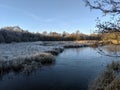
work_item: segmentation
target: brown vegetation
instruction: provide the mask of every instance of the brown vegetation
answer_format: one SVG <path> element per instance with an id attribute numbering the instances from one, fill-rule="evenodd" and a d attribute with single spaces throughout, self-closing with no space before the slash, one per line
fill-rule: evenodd
<path id="1" fill-rule="evenodd" d="M 52 64 L 55 60 L 54 56 L 50 54 L 44 53 L 40 54 L 42 53 L 38 54 L 40 53 L 27 57 L 21 57 L 14 60 L 6 61 L 2 60 L 4 61 L 0 61 L 0 72 L 1 74 L 11 71 L 16 71 L 14 72 L 19 71 L 23 70 L 21 71 L 25 72 L 29 72 L 35 69 L 36 68 L 40 67 L 45 64 Z"/>
<path id="2" fill-rule="evenodd" d="M 120 90 L 120 78 L 119 74 L 120 66 L 119 62 L 117 62 L 113 61 L 111 64 L 107 65 L 106 69 L 95 81 L 91 82 L 89 86 L 89 90 Z"/>

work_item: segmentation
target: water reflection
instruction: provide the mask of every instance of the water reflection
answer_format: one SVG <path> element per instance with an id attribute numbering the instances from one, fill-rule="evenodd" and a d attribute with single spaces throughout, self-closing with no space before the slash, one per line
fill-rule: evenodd
<path id="1" fill-rule="evenodd" d="M 6 70 L 6 69 L 1 71 L 0 74 L 0 80 L 3 80 L 5 76 L 9 76 L 8 79 L 10 78 L 11 80 L 12 76 L 13 76 L 13 77 L 17 75 L 21 75 L 30 76 L 34 71 L 35 73 L 38 68 L 39 70 L 43 67 L 47 67 L 50 68 L 50 67 L 55 65 L 56 62 L 54 61 L 50 63 L 40 64 L 41 65 L 37 64 L 31 65 L 33 64 L 26 65 L 26 67 L 24 68 L 22 68 L 14 70 L 10 69 Z M 39 62 L 38 61 L 38 63 L 39 63 Z"/>
<path id="2" fill-rule="evenodd" d="M 107 56 L 120 57 L 120 45 L 110 45 L 101 47 L 98 48 L 101 53 Z"/>
<path id="3" fill-rule="evenodd" d="M 55 63 L 48 66 L 45 66 L 41 68 L 39 68 L 28 74 L 18 73 L 16 74 L 12 72 L 5 75 L 4 76 L 0 82 L 0 89 L 3 90 L 42 90 L 87 90 L 89 82 L 95 78 L 105 67 L 108 63 L 111 63 L 114 58 L 113 57 L 109 57 L 103 56 L 98 53 L 97 53 L 96 49 L 88 47 L 84 48 L 72 49 L 65 49 L 62 53 L 57 56 L 56 57 L 56 61 Z"/>

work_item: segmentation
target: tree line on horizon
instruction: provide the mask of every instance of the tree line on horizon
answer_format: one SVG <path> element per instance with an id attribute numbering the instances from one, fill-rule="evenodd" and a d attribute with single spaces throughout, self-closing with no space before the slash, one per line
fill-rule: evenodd
<path id="1" fill-rule="evenodd" d="M 101 37 L 99 35 L 95 34 L 87 35 L 79 32 L 79 30 L 75 31 L 77 32 L 71 33 L 65 32 L 65 31 L 61 34 L 62 33 L 53 32 L 49 32 L 49 33 L 46 31 L 45 31 L 42 33 L 32 33 L 22 29 L 18 26 L 6 26 L 8 27 L 4 27 L 0 29 L 0 43 L 4 43 L 19 42 L 23 42 L 38 41 L 68 41 L 83 40 L 100 40 Z"/>

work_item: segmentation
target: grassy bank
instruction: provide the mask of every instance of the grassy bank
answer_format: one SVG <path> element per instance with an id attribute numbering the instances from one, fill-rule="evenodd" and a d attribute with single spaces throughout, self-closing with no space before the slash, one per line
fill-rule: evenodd
<path id="1" fill-rule="evenodd" d="M 54 63 L 55 59 L 55 57 L 54 56 L 59 54 L 60 53 L 66 48 L 77 48 L 89 46 L 87 44 L 83 44 L 74 42 L 69 41 L 71 42 L 35 42 L 19 43 L 4 44 L 0 44 L 0 73 L 2 73 L 12 71 L 17 71 L 30 72 L 36 68 L 40 67 L 45 64 L 50 64 Z"/>
<path id="2" fill-rule="evenodd" d="M 27 72 L 31 72 L 32 70 L 42 66 L 42 65 L 46 64 L 50 64 L 54 63 L 55 59 L 54 56 L 48 53 L 37 53 L 37 54 L 29 56 L 30 57 L 25 56 L 27 57 L 20 57 L 13 60 L 5 61 L 4 60 L 2 61 L 1 59 L 0 64 L 0 73 L 3 74 L 10 71 L 15 71 L 16 72 L 20 71 Z"/>
<path id="3" fill-rule="evenodd" d="M 89 86 L 89 90 L 120 90 L 120 62 L 116 62 L 114 60 L 111 64 L 107 65 L 106 70 L 92 82 L 91 82 Z"/>

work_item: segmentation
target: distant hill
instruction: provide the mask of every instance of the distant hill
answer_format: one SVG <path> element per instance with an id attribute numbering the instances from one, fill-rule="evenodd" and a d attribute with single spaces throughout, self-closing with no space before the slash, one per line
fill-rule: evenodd
<path id="1" fill-rule="evenodd" d="M 18 42 L 22 42 L 35 41 L 39 41 L 42 35 L 38 34 L 31 33 L 22 29 L 21 28 L 17 26 L 12 26 L 14 27 L 10 26 L 8 27 L 4 27 L 0 29 L 0 43 L 5 43 Z"/>
<path id="2" fill-rule="evenodd" d="M 5 27 L 1 28 L 1 30 L 5 30 L 12 31 L 20 32 L 24 32 L 25 31 L 18 26 L 12 26 L 14 27 L 10 26 L 7 26 L 9 27 Z"/>

